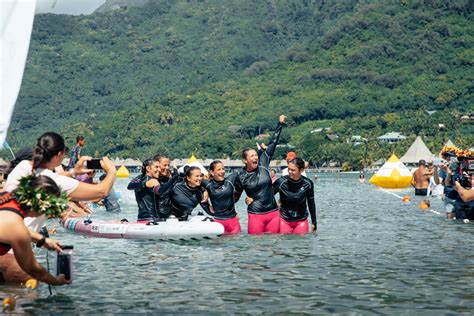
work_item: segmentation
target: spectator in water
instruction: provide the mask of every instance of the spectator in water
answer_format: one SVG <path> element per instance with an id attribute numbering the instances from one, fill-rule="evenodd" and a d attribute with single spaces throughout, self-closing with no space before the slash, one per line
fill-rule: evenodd
<path id="1" fill-rule="evenodd" d="M 289 151 L 286 156 L 285 161 L 286 159 L 287 164 L 291 161 L 297 158 L 297 153 L 294 151 Z M 284 176 L 288 175 L 288 168 L 284 168 L 282 172 L 282 176 Z M 305 161 L 304 163 L 305 163 L 304 169 L 306 169 L 309 167 L 309 163 Z M 301 175 L 305 177 L 307 176 L 304 170 L 303 171 Z"/>
<path id="2" fill-rule="evenodd" d="M 76 144 L 72 149 L 70 152 L 70 158 L 68 166 L 68 169 L 74 168 L 74 167 L 80 159 L 81 158 L 81 154 L 82 148 L 85 144 L 85 140 L 84 136 L 80 135 L 76 137 Z"/>
<path id="3" fill-rule="evenodd" d="M 418 169 L 414 172 L 412 180 L 412 185 L 414 186 L 415 190 L 415 195 L 420 196 L 427 196 L 428 194 L 429 180 L 431 176 L 429 169 L 427 169 L 427 166 L 425 160 L 420 160 L 418 165 Z"/>

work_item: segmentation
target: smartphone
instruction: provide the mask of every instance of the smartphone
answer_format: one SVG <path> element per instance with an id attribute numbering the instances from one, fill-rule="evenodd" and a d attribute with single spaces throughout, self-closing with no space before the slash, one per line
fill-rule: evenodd
<path id="1" fill-rule="evenodd" d="M 61 253 L 55 253 L 56 259 L 56 261 L 54 265 L 53 272 L 56 276 L 63 274 L 65 275 L 65 279 L 68 280 L 72 281 L 73 277 L 73 251 L 74 247 L 72 246 L 62 246 L 63 252 Z"/>
<path id="2" fill-rule="evenodd" d="M 90 159 L 92 160 L 86 161 L 86 168 L 89 169 L 102 169 L 102 168 L 100 164 L 100 160 L 102 159 Z"/>

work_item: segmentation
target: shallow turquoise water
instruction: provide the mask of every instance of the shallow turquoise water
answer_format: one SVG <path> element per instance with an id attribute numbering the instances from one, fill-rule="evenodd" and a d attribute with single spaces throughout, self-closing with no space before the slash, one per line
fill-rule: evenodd
<path id="1" fill-rule="evenodd" d="M 56 238 L 75 247 L 75 279 L 73 285 L 53 289 L 54 296 L 49 297 L 47 286 L 43 285 L 34 293 L 27 295 L 20 288 L 0 287 L 0 296 L 13 292 L 19 295 L 17 311 L 31 314 L 150 313 L 194 313 L 209 314 L 236 313 L 325 314 L 330 313 L 353 314 L 405 314 L 420 315 L 472 313 L 474 309 L 474 266 L 473 225 L 446 221 L 440 200 L 432 199 L 432 208 L 442 214 L 420 211 L 417 207 L 419 200 L 403 205 L 399 199 L 368 184 L 358 184 L 357 174 L 321 175 L 315 184 L 319 229 L 318 233 L 302 237 L 274 235 L 256 236 L 241 235 L 197 242 L 165 242 L 100 239 L 86 237 L 65 232 L 60 227 Z M 128 180 L 118 180 L 115 190 L 122 192 L 122 207 L 127 210 L 119 215 L 107 214 L 99 208 L 96 212 L 95 219 L 120 218 L 135 219 L 136 210 L 133 194 L 124 189 Z M 242 228 L 246 231 L 247 218 L 241 198 L 239 205 Z M 411 192 L 406 190 L 394 192 L 400 196 Z"/>

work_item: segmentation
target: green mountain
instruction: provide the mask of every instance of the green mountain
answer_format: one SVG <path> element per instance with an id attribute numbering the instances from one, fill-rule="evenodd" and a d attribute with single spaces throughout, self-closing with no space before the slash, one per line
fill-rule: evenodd
<path id="1" fill-rule="evenodd" d="M 288 114 L 291 122 L 281 141 L 290 143 L 307 158 L 316 163 L 333 159 L 356 168 L 365 154 L 361 146 L 353 147 L 345 141 L 353 135 L 363 135 L 371 140 L 390 130 L 401 131 L 411 138 L 417 134 L 424 135 L 431 150 L 437 150 L 448 137 L 461 146 L 472 146 L 473 124 L 456 118 L 473 111 L 474 5 L 471 1 L 331 1 L 225 1 L 211 0 L 189 1 L 162 1 L 151 1 L 141 8 L 127 8 L 86 16 L 40 15 L 36 18 L 24 80 L 9 136 L 10 142 L 17 146 L 31 142 L 45 130 L 56 130 L 68 137 L 72 146 L 76 133 L 84 134 L 88 139 L 89 153 L 121 155 L 143 158 L 158 151 L 183 157 L 194 151 L 201 157 L 237 156 L 242 147 L 255 145 L 254 137 L 273 128 L 280 113 Z M 369 159 L 385 157 L 390 150 L 403 150 L 409 146 L 408 142 L 392 148 L 369 141 Z M 319 126 L 331 128 L 331 132 L 341 137 L 330 142 L 323 133 L 310 133 Z M 439 111 L 430 117 L 427 109 Z M 437 124 L 445 124 L 445 129 L 439 129 Z"/>

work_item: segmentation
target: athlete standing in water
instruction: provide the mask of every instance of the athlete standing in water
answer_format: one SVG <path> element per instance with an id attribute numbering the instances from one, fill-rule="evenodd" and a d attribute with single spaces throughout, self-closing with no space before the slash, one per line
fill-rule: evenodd
<path id="1" fill-rule="evenodd" d="M 240 172 L 239 177 L 243 187 L 247 195 L 246 202 L 248 206 L 248 234 L 279 233 L 279 212 L 277 204 L 275 200 L 272 185 L 272 179 L 269 166 L 279 140 L 282 129 L 286 122 L 286 118 L 283 114 L 279 118 L 279 123 L 276 130 L 273 135 L 271 140 L 265 150 L 259 149 L 258 153 L 253 149 L 245 149 L 242 154 L 243 160 L 245 166 Z"/>
<path id="2" fill-rule="evenodd" d="M 225 178 L 225 169 L 224 165 L 221 161 L 217 160 L 211 163 L 209 168 L 210 170 L 211 180 L 203 180 L 203 186 L 208 192 L 212 205 L 214 220 L 224 226 L 226 235 L 233 234 L 241 233 L 241 228 L 235 208 L 235 202 L 239 199 L 243 189 L 239 178 L 239 174 L 234 172 Z"/>
<path id="3" fill-rule="evenodd" d="M 304 234 L 308 233 L 308 208 L 311 217 L 312 225 L 312 232 L 317 231 L 316 209 L 314 195 L 314 185 L 312 181 L 302 175 L 305 168 L 305 162 L 300 158 L 296 158 L 288 163 L 288 175 L 280 178 L 273 184 L 274 192 L 280 194 L 280 199 L 281 203 L 280 210 L 280 233 L 285 234 Z"/>

